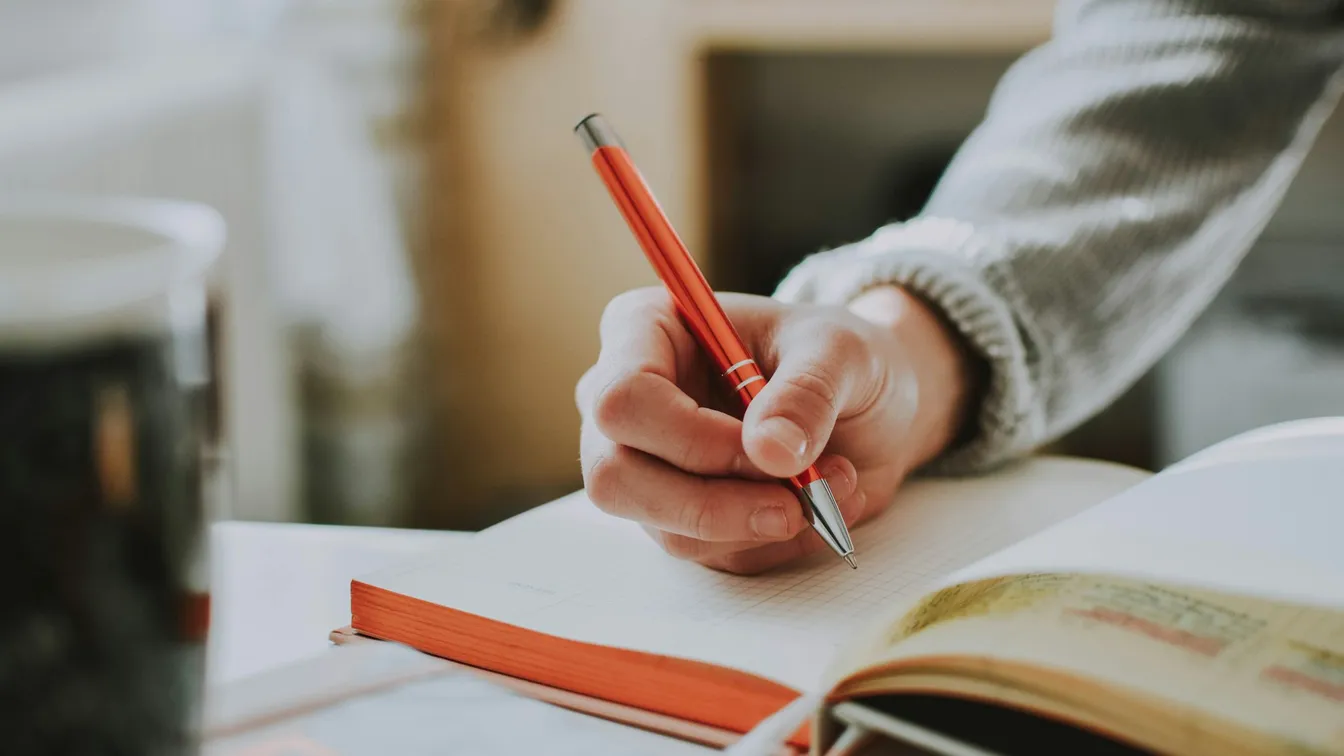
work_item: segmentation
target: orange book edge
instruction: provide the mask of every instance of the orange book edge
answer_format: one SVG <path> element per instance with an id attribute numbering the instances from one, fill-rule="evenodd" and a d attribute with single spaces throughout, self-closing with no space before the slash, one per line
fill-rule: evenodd
<path id="1" fill-rule="evenodd" d="M 799 691 L 751 674 L 705 663 L 565 639 L 464 612 L 353 580 L 351 584 L 351 630 L 365 637 L 401 643 L 428 654 L 453 661 L 530 685 L 512 686 L 524 694 L 550 700 L 556 705 L 689 739 L 712 738 L 701 742 L 722 747 L 724 734 L 733 741 L 800 696 Z M 803 751 L 810 747 L 810 724 L 804 724 L 789 740 L 788 745 Z M 669 726 L 670 721 L 698 727 L 696 735 L 687 736 L 688 727 Z"/>
<path id="2" fill-rule="evenodd" d="M 739 733 L 670 717 L 492 672 L 438 657 L 430 657 L 443 664 L 473 675 L 529 698 L 587 715 L 686 741 L 721 749 L 732 745 L 741 737 Z M 332 631 L 328 638 L 334 645 L 347 646 L 391 642 L 358 633 L 353 627 L 347 626 Z M 798 756 L 799 749 L 790 745 L 781 745 L 774 756 Z"/>

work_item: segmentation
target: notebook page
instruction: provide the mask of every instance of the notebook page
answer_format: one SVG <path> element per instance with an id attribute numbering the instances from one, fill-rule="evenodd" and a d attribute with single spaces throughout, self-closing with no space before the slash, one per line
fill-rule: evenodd
<path id="1" fill-rule="evenodd" d="M 1159 581 L 1344 609 L 1344 419 L 1329 418 L 1286 424 L 1237 437 L 1194 456 L 1076 518 L 1019 543 L 944 579 L 944 584 L 1028 572 L 1089 572 Z"/>
<path id="2" fill-rule="evenodd" d="M 906 486 L 888 511 L 853 532 L 860 568 L 855 572 L 829 552 L 769 576 L 732 576 L 668 557 L 634 524 L 601 513 L 579 494 L 537 509 L 477 535 L 468 550 L 373 576 L 363 581 L 394 592 L 569 639 L 703 661 L 743 670 L 804 691 L 816 683 L 839 645 L 861 622 L 897 602 L 918 598 L 937 578 L 1075 513 L 1143 479 L 1140 471 L 1100 463 L 1043 458 L 979 479 L 916 482 Z"/>

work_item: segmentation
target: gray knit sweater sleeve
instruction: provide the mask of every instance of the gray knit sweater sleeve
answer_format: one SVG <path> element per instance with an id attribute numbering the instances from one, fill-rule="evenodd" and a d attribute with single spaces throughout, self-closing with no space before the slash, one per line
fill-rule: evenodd
<path id="1" fill-rule="evenodd" d="M 1158 360 L 1211 302 L 1265 226 L 1338 98 L 1344 49 L 1344 2 L 1320 0 L 1097 0 L 1060 6 L 1052 40 L 1017 61 L 997 87 L 982 123 L 963 146 L 918 218 L 881 228 L 867 239 L 808 257 L 785 278 L 775 295 L 786 301 L 843 304 L 871 286 L 898 283 L 941 310 L 990 367 L 990 378 L 967 439 L 934 464 L 944 472 L 980 470 L 1049 442 L 1105 407 Z"/>

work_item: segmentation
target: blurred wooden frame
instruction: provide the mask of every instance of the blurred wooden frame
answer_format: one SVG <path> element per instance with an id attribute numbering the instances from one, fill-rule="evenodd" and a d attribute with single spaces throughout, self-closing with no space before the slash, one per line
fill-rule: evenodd
<path id="1" fill-rule="evenodd" d="M 572 125 L 590 111 L 602 111 L 614 122 L 697 259 L 713 274 L 712 218 L 718 178 L 709 170 L 711 93 L 703 62 L 714 50 L 936 51 L 1024 51 L 1048 37 L 1054 0 L 557 0 L 538 28 L 514 34 L 488 20 L 506 18 L 498 0 L 422 0 L 416 14 L 428 37 L 422 131 L 427 157 L 425 252 L 418 261 L 425 300 L 425 321 L 437 364 L 438 425 L 447 432 L 435 492 L 416 516 L 417 525 L 468 528 L 490 524 L 525 506 L 580 487 L 579 418 L 573 399 L 574 384 L 598 354 L 598 321 L 606 302 L 623 290 L 657 283 L 570 133 Z"/>

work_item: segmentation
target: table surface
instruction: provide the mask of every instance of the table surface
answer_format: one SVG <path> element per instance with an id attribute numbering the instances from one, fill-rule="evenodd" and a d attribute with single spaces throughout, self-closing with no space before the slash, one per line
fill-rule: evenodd
<path id="1" fill-rule="evenodd" d="M 345 651 L 327 640 L 330 630 L 349 624 L 349 580 L 434 549 L 452 549 L 471 536 L 465 533 L 275 523 L 221 522 L 212 527 L 212 622 L 208 646 L 208 678 L 211 688 L 241 683 L 247 678 L 298 662 L 313 661 Z M 651 756 L 704 756 L 713 750 L 511 695 L 498 694 L 472 675 L 438 683 L 427 701 L 407 699 L 404 715 L 422 716 L 426 707 L 448 695 L 454 702 L 453 741 L 479 754 L 510 754 L 529 750 L 559 754 L 603 752 L 642 753 Z M 378 753 L 382 745 L 351 743 L 351 754 Z"/>
<path id="2" fill-rule="evenodd" d="M 227 683 L 331 650 L 329 631 L 349 624 L 349 580 L 433 549 L 449 549 L 471 536 L 465 533 L 278 523 L 220 522 L 212 526 L 211 567 L 212 620 L 208 649 L 208 675 L 210 684 Z"/>

